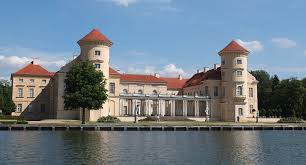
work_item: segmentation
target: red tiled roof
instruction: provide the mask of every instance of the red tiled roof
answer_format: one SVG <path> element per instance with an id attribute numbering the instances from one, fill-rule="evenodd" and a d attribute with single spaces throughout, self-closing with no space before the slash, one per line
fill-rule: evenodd
<path id="1" fill-rule="evenodd" d="M 122 81 L 131 82 L 135 82 L 152 83 L 167 83 L 167 82 L 163 80 L 152 75 L 148 75 L 132 74 L 121 74 L 120 80 Z"/>
<path id="2" fill-rule="evenodd" d="M 235 41 L 231 41 L 228 45 L 219 52 L 220 55 L 220 53 L 229 52 L 246 52 L 248 53 L 249 51 L 243 47 L 238 43 Z"/>
<path id="3" fill-rule="evenodd" d="M 185 87 L 193 86 L 201 84 L 202 81 L 207 80 L 221 80 L 221 69 L 220 67 L 216 69 L 212 69 L 204 73 L 205 72 L 198 73 L 194 75 L 188 80 L 187 81 L 184 86 Z"/>
<path id="4" fill-rule="evenodd" d="M 181 79 L 181 80 L 177 78 L 173 78 L 161 77 L 161 79 L 167 82 L 167 88 L 170 89 L 182 89 L 188 79 Z"/>
<path id="5" fill-rule="evenodd" d="M 51 77 L 56 73 L 50 72 L 39 65 L 33 64 L 33 62 L 32 62 L 23 68 L 14 73 L 14 75 L 25 75 L 42 76 L 49 76 Z"/>
<path id="6" fill-rule="evenodd" d="M 97 41 L 110 42 L 110 43 L 112 42 L 97 29 L 93 29 L 93 30 L 81 39 L 78 41 Z"/>
<path id="7" fill-rule="evenodd" d="M 117 71 L 110 67 L 109 68 L 109 75 L 119 75 L 121 74 Z"/>

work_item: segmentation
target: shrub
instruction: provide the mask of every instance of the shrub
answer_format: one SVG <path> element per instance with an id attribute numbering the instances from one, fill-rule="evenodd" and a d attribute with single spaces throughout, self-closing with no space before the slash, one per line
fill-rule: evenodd
<path id="1" fill-rule="evenodd" d="M 4 115 L 0 115 L 0 120 L 23 120 L 23 117 L 22 116 L 18 116 Z"/>
<path id="2" fill-rule="evenodd" d="M 107 117 L 102 117 L 97 120 L 97 122 L 102 123 L 113 123 L 120 122 L 120 121 L 117 117 L 109 116 L 105 116 Z"/>
<path id="3" fill-rule="evenodd" d="M 304 122 L 301 118 L 293 117 L 285 117 L 287 118 L 282 118 L 277 122 L 280 123 L 304 123 Z"/>
<path id="4" fill-rule="evenodd" d="M 171 117 L 169 116 L 163 116 L 165 117 L 160 117 L 160 121 L 195 121 L 193 120 L 192 120 L 186 117 L 182 116 Z M 138 121 L 158 121 L 158 118 L 155 116 L 148 116 L 145 118 Z"/>
<path id="5" fill-rule="evenodd" d="M 17 120 L 16 124 L 27 124 L 29 123 L 25 120 Z"/>

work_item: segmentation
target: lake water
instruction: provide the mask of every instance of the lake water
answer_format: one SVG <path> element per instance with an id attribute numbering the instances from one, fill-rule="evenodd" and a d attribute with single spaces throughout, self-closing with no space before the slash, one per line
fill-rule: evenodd
<path id="1" fill-rule="evenodd" d="M 112 165 L 125 164 L 130 165 L 137 164 L 141 165 L 154 164 L 183 164 L 249 164 L 306 164 L 306 131 L 203 131 L 189 132 L 185 131 L 179 132 L 101 132 L 73 132 L 65 131 L 61 132 L 25 131 L 2 131 L 0 134 L 0 165 L 8 165 L 17 164 L 28 165 L 48 165 L 61 164 L 86 165 L 102 164 Z"/>

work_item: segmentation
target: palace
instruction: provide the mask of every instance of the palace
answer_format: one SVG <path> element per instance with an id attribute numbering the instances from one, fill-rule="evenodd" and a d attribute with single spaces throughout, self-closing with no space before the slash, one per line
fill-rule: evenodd
<path id="1" fill-rule="evenodd" d="M 248 57 L 249 51 L 233 40 L 223 49 L 218 53 L 220 57 L 221 65 L 216 64 L 210 69 L 204 66 L 203 70 L 198 70 L 190 79 L 184 79 L 180 74 L 176 77 L 162 77 L 157 73 L 153 75 L 128 74 L 119 72 L 110 67 L 109 63 L 110 59 L 110 49 L 113 43 L 95 28 L 91 32 L 78 41 L 81 50 L 79 55 L 56 72 L 50 72 L 33 61 L 21 69 L 11 75 L 12 85 L 12 98 L 17 107 L 16 111 L 12 115 L 21 115 L 29 120 L 52 119 L 81 119 L 81 114 L 80 109 L 68 110 L 64 108 L 64 82 L 66 74 L 74 63 L 78 61 L 88 60 L 92 62 L 96 69 L 103 72 L 107 80 L 108 100 L 101 109 L 87 111 L 85 115 L 87 121 L 95 121 L 100 117 L 108 115 L 122 117 L 134 116 L 136 104 L 140 106 L 140 116 L 160 115 L 161 116 L 182 116 L 194 118 L 202 118 L 206 120 L 217 121 L 234 121 L 257 117 L 257 85 L 258 81 L 247 70 Z"/>

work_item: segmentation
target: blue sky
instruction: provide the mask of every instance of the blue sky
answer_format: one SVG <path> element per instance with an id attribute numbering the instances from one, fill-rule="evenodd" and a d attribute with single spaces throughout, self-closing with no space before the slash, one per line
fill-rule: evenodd
<path id="1" fill-rule="evenodd" d="M 0 6 L 0 78 L 8 78 L 12 72 L 25 65 L 33 58 L 38 58 L 40 63 L 51 71 L 55 71 L 71 59 L 73 55 L 79 54 L 79 48 L 76 42 L 94 28 L 98 28 L 105 35 L 114 42 L 111 52 L 111 65 L 116 69 L 126 72 L 151 74 L 157 72 L 167 76 L 175 76 L 182 73 L 185 77 L 191 76 L 197 69 L 201 69 L 205 66 L 212 67 L 214 63 L 221 63 L 217 53 L 232 40 L 237 40 L 243 45 L 251 50 L 249 57 L 249 70 L 263 69 L 272 74 L 276 74 L 283 78 L 297 77 L 301 78 L 306 77 L 306 22 L 305 18 L 306 12 L 306 1 L 302 0 L 289 1 L 285 0 L 247 0 L 216 0 L 212 1 L 196 0 L 44 0 L 29 0 L 25 1 L 15 0 L 2 0 Z"/>

